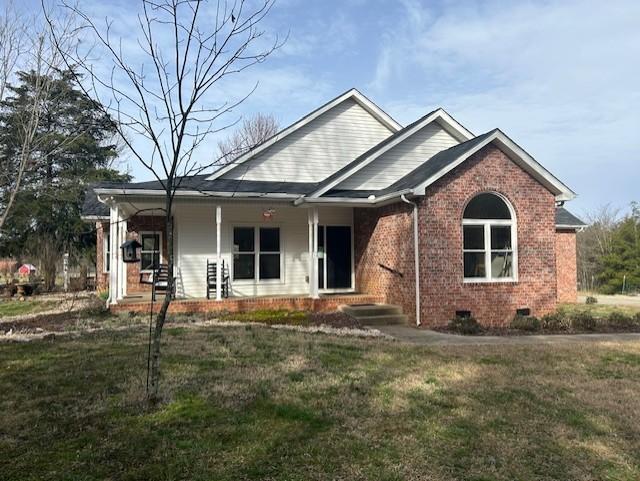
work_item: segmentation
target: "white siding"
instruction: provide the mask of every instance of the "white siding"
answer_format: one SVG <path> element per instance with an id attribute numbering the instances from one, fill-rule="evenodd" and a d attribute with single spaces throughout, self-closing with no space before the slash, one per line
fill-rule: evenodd
<path id="1" fill-rule="evenodd" d="M 460 143 L 436 122 L 431 122 L 414 134 L 382 155 L 341 183 L 336 188 L 344 189 L 370 190 L 381 189 L 387 187 L 407 174 L 437 153 Z"/>
<path id="2" fill-rule="evenodd" d="M 231 295 L 238 296 L 285 295 L 305 295 L 309 293 L 309 286 L 307 281 L 308 269 L 308 218 L 306 209 L 276 204 L 240 202 L 232 203 L 222 203 L 222 256 L 226 265 L 232 267 L 233 226 L 259 226 L 280 227 L 282 266 L 282 279 L 278 281 L 231 281 Z M 206 296 L 206 259 L 213 261 L 216 257 L 215 204 L 202 202 L 185 203 L 178 204 L 176 209 L 177 291 L 178 295 L 190 298 L 201 298 Z M 348 225 L 352 226 L 352 208 L 327 207 L 319 209 L 319 220 L 321 224 Z M 262 214 L 265 209 L 270 207 L 276 210 L 273 221 L 264 221 Z"/>
<path id="3" fill-rule="evenodd" d="M 251 180 L 309 182 L 320 182 L 367 150 L 388 137 L 392 132 L 352 99 L 348 99 L 278 142 L 256 156 L 223 175 L 223 178 Z"/>

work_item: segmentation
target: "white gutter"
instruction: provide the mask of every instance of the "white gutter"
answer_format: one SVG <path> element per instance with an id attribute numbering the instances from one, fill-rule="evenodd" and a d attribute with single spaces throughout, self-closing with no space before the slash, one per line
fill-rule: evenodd
<path id="1" fill-rule="evenodd" d="M 418 207 L 416 203 L 408 200 L 405 196 L 403 193 L 401 196 L 402 201 L 413 206 L 413 221 L 414 253 L 415 288 L 416 323 L 416 327 L 421 325 L 420 307 L 420 283 L 419 260 L 419 245 L 418 222 Z"/>
<path id="2" fill-rule="evenodd" d="M 178 197 L 188 196 L 207 197 L 243 198 L 267 198 L 290 199 L 297 199 L 300 194 L 274 193 L 238 192 L 191 191 L 183 190 L 177 190 L 174 195 Z M 94 189 L 97 194 L 126 195 L 138 195 L 161 196 L 166 194 L 165 190 L 149 189 L 129 189 L 107 188 L 98 188 Z"/>
<path id="3" fill-rule="evenodd" d="M 313 204 L 336 203 L 346 203 L 364 205 L 376 205 L 395 198 L 404 196 L 406 194 L 412 194 L 414 193 L 413 189 L 405 189 L 403 190 L 394 192 L 377 197 L 372 195 L 366 198 L 336 197 L 320 197 L 314 198 L 302 196 L 298 197 L 294 202 L 294 205 L 299 205 L 303 203 Z"/>

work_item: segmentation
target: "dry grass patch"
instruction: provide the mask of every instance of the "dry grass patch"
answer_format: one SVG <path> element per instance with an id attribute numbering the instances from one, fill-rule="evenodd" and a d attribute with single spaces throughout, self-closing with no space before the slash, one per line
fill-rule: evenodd
<path id="1" fill-rule="evenodd" d="M 165 337 L 163 372 L 164 403 L 152 412 L 144 405 L 146 339 L 144 329 L 92 334 L 78 338 L 0 345 L 0 471 L 3 479 L 186 479 L 201 480 L 284 479 L 292 480 L 367 479 L 509 480 L 518 479 L 607 479 L 630 480 L 640 479 L 640 343 L 613 343 L 555 346 L 449 346 L 439 348 L 405 345 L 380 339 L 341 338 L 247 326 L 234 327 L 170 328 Z"/>

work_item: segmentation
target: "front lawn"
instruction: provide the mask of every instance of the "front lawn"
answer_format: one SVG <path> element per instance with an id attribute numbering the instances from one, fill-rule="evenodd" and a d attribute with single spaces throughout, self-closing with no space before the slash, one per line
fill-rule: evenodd
<path id="1" fill-rule="evenodd" d="M 53 309 L 56 305 L 60 304 L 60 301 L 50 300 L 27 300 L 21 301 L 17 299 L 9 299 L 5 300 L 0 300 L 0 318 L 10 316 L 14 316 L 44 312 Z"/>
<path id="2" fill-rule="evenodd" d="M 563 346 L 465 346 L 430 348 L 377 339 L 361 339 L 278 331 L 260 327 L 171 327 L 165 333 L 163 389 L 167 398 L 155 411 L 144 408 L 146 336 L 143 328 L 18 344 L 0 343 L 0 477 L 4 480 L 82 479 L 297 480 L 361 479 L 514 480 L 640 479 L 640 343 L 570 344 Z"/>

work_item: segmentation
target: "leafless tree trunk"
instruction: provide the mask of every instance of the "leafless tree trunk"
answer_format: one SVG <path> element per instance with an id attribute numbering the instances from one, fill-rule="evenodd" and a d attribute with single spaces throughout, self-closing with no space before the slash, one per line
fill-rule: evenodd
<path id="1" fill-rule="evenodd" d="M 169 285 L 154 324 L 148 399 L 155 403 L 159 398 L 161 335 L 171 301 L 174 282 L 173 224 L 174 198 L 184 176 L 195 175 L 221 163 L 218 158 L 204 162 L 194 154 L 209 135 L 228 129 L 234 122 L 225 123 L 225 118 L 252 93 L 255 87 L 240 98 L 231 100 L 225 98 L 220 87 L 225 80 L 263 61 L 280 45 L 277 37 L 269 41 L 258 27 L 272 8 L 274 0 L 245 1 L 163 0 L 140 0 L 138 17 L 138 50 L 135 59 L 130 56 L 133 42 L 126 40 L 129 48 L 125 54 L 122 39 L 113 37 L 112 21 L 98 22 L 75 4 L 63 2 L 63 7 L 73 15 L 87 34 L 95 39 L 94 52 L 111 63 L 110 73 L 105 75 L 90 62 L 89 52 L 78 49 L 72 54 L 61 51 L 68 66 L 74 66 L 86 76 L 76 78 L 81 88 L 118 120 L 118 133 L 133 155 L 163 186 L 164 208 L 167 241 Z M 55 21 L 49 23 L 54 37 L 58 37 Z M 110 102 L 101 101 L 103 96 L 110 96 Z"/>
<path id="2" fill-rule="evenodd" d="M 586 219 L 589 225 L 588 227 L 577 234 L 577 263 L 578 275 L 581 288 L 587 290 L 594 290 L 597 286 L 597 278 L 600 271 L 600 260 L 606 255 L 611 253 L 613 233 L 619 221 L 620 211 L 608 204 L 602 206 L 590 213 L 586 214 Z"/>
<path id="3" fill-rule="evenodd" d="M 244 119 L 240 127 L 225 139 L 219 142 L 218 141 L 219 157 L 222 163 L 226 164 L 231 162 L 236 158 L 242 155 L 255 146 L 263 142 L 276 134 L 279 128 L 278 123 L 274 116 L 265 114 L 258 113 L 248 119 Z"/>

